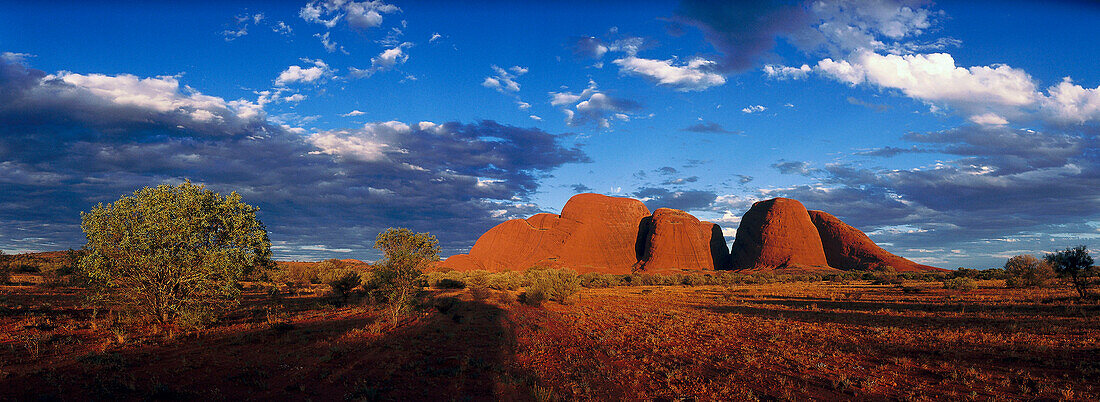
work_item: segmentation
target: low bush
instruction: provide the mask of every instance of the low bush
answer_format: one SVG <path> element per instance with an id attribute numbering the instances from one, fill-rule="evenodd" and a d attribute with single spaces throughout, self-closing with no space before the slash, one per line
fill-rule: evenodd
<path id="1" fill-rule="evenodd" d="M 505 291 L 498 294 L 497 301 L 501 304 L 505 305 L 509 305 L 517 301 L 517 297 L 509 291 Z"/>
<path id="2" fill-rule="evenodd" d="M 951 278 L 944 281 L 943 286 L 946 289 L 951 289 L 963 291 L 965 292 L 973 290 L 977 288 L 976 282 L 972 279 L 967 277 L 958 277 L 956 278 Z"/>
<path id="3" fill-rule="evenodd" d="M 331 288 L 336 296 L 340 299 L 342 303 L 346 303 L 347 299 L 351 296 L 352 290 L 359 286 L 361 282 L 361 278 L 358 272 L 351 270 L 344 269 L 339 272 L 334 272 L 329 274 L 330 278 L 327 283 Z"/>
<path id="4" fill-rule="evenodd" d="M 605 288 L 618 285 L 618 279 L 616 276 L 597 273 L 586 273 L 579 277 L 581 286 L 587 288 Z"/>
<path id="5" fill-rule="evenodd" d="M 488 275 L 488 287 L 497 290 L 505 291 L 510 290 L 516 290 L 523 286 L 524 276 L 522 273 L 511 271 L 507 271 Z"/>
<path id="6" fill-rule="evenodd" d="M 707 278 L 700 274 L 688 274 L 680 276 L 680 283 L 687 286 L 701 286 L 707 284 Z"/>
<path id="7" fill-rule="evenodd" d="M 563 304 L 567 303 L 569 298 L 578 292 L 580 287 L 580 280 L 576 273 L 570 270 L 546 269 L 548 270 L 531 270 L 526 273 L 531 283 L 527 288 L 525 293 L 531 293 L 533 298 L 535 294 L 540 293 L 544 295 L 546 299 L 553 300 Z"/>
<path id="8" fill-rule="evenodd" d="M 486 300 L 491 294 L 488 284 L 489 282 L 487 273 L 483 272 L 479 272 L 471 275 L 467 278 L 466 284 L 472 297 L 476 300 Z"/>
<path id="9" fill-rule="evenodd" d="M 466 287 L 466 279 L 468 275 L 466 272 L 456 271 L 449 271 L 445 272 L 425 272 L 420 278 L 424 286 L 428 286 L 439 289 L 462 289 Z"/>
<path id="10" fill-rule="evenodd" d="M 461 280 L 452 279 L 448 278 L 442 278 L 437 281 L 433 284 L 431 286 L 435 288 L 442 289 L 463 289 L 466 287 L 466 283 Z"/>

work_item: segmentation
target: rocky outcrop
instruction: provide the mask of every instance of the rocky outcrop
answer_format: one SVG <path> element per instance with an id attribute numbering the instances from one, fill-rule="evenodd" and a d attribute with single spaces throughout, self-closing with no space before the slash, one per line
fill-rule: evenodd
<path id="1" fill-rule="evenodd" d="M 526 219 L 509 220 L 491 229 L 479 238 L 468 255 L 462 254 L 451 257 L 441 263 L 442 267 L 460 270 L 482 269 L 492 271 L 526 269 L 532 267 L 566 267 L 583 272 L 630 273 L 637 261 L 635 249 L 640 221 L 650 215 L 648 208 L 638 200 L 593 194 L 578 194 L 567 202 L 560 215 L 541 213 Z"/>
<path id="2" fill-rule="evenodd" d="M 637 261 L 636 254 L 636 245 L 639 226 L 642 219 L 650 215 L 649 209 L 640 201 L 628 198 L 611 197 L 587 193 L 573 196 L 562 209 L 561 219 L 579 223 L 570 233 L 562 248 L 557 251 L 560 263 L 582 272 L 597 271 L 602 272 L 629 273 Z"/>
<path id="3" fill-rule="evenodd" d="M 805 208 L 799 201 L 785 198 L 777 198 L 754 203 L 742 218 L 736 234 L 731 253 L 731 264 L 733 269 L 747 269 L 754 270 L 772 268 L 799 267 L 827 267 L 828 265 L 818 232 Z"/>
<path id="4" fill-rule="evenodd" d="M 680 210 L 662 208 L 655 211 L 652 216 L 644 219 L 638 234 L 638 258 L 640 269 L 649 272 L 679 269 L 725 269 L 728 262 L 728 251 L 720 227 L 714 223 L 700 221 L 692 215 Z"/>
<path id="5" fill-rule="evenodd" d="M 791 273 L 839 272 L 838 270 L 868 270 L 889 266 L 900 272 L 940 270 L 932 267 L 915 263 L 881 249 L 860 231 L 821 211 L 808 211 L 798 200 L 778 198 L 756 202 L 743 216 L 731 251 L 727 250 L 722 230 L 718 225 L 700 220 L 684 211 L 662 208 L 652 212 L 639 200 L 581 193 L 568 200 L 560 215 L 542 213 L 523 219 L 510 220 L 494 227 L 479 238 L 468 254 L 455 255 L 440 263 L 439 267 L 460 270 L 521 270 L 533 267 L 568 268 L 582 273 L 589 272 L 624 274 L 635 272 L 664 272 L 684 269 L 693 270 L 729 269 Z"/>
<path id="6" fill-rule="evenodd" d="M 942 269 L 916 263 L 888 252 L 877 245 L 863 232 L 843 222 L 831 214 L 821 211 L 809 211 L 809 215 L 819 234 L 826 257 L 829 266 L 843 270 L 872 270 L 891 267 L 898 272 L 937 271 L 943 271 Z"/>

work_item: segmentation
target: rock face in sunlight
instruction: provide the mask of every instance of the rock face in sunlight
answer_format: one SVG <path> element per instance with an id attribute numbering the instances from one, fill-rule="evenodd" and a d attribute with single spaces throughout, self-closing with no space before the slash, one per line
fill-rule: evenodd
<path id="1" fill-rule="evenodd" d="M 777 268 L 829 268 L 819 235 L 806 209 L 799 201 L 785 198 L 775 198 L 754 203 L 742 218 L 732 246 L 731 256 L 732 268 L 755 270 Z"/>
<path id="2" fill-rule="evenodd" d="M 720 227 L 713 223 L 702 221 L 683 211 L 665 208 L 655 210 L 652 216 L 644 219 L 639 230 L 638 255 L 639 265 L 646 271 L 656 271 L 686 268 L 713 270 L 726 268 L 728 264 L 728 251 Z"/>
<path id="3" fill-rule="evenodd" d="M 831 214 L 821 211 L 809 211 L 812 222 L 817 227 L 825 253 L 828 264 L 833 267 L 844 270 L 869 270 L 887 266 L 892 267 L 899 272 L 930 271 L 942 271 L 942 269 L 916 263 L 888 252 L 877 245 L 861 231 L 841 221 Z"/>
<path id="4" fill-rule="evenodd" d="M 628 198 L 610 197 L 597 194 L 579 194 L 571 198 L 562 209 L 561 216 L 563 220 L 577 221 L 580 225 L 571 234 L 560 252 L 560 263 L 583 272 L 597 271 L 603 272 L 628 273 L 637 261 L 636 254 L 636 245 L 639 227 L 642 219 L 650 215 L 649 209 L 640 201 Z"/>
<path id="5" fill-rule="evenodd" d="M 526 219 L 509 220 L 491 229 L 478 239 L 468 255 L 456 255 L 443 262 L 441 266 L 459 270 L 483 269 L 491 271 L 520 270 L 532 267 L 567 267 L 582 272 L 629 273 L 637 262 L 636 253 L 639 225 L 651 213 L 643 203 L 634 199 L 603 196 L 598 194 L 580 194 L 571 198 L 564 207 L 560 216 L 546 213 L 538 214 Z"/>
<path id="6" fill-rule="evenodd" d="M 838 272 L 842 270 L 868 270 L 889 266 L 900 272 L 938 270 L 933 267 L 917 264 L 883 250 L 857 229 L 824 212 L 807 210 L 800 202 L 792 199 L 778 198 L 757 202 L 745 214 L 738 229 L 732 252 L 726 248 L 726 240 L 719 225 L 699 220 L 685 211 L 661 208 L 651 213 L 639 200 L 591 194 L 579 194 L 568 200 L 560 215 L 541 213 L 525 219 L 513 219 L 497 225 L 479 238 L 468 254 L 455 255 L 440 263 L 439 267 L 460 270 L 522 270 L 533 267 L 568 268 L 582 273 L 591 272 L 626 274 L 637 272 L 674 272 L 680 270 L 717 270 Z"/>

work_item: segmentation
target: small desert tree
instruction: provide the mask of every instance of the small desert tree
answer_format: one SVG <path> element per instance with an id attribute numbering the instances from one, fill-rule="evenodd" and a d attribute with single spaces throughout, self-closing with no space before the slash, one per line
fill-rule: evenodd
<path id="1" fill-rule="evenodd" d="M 341 304 L 346 304 L 348 299 L 351 295 L 352 290 L 360 285 L 361 281 L 360 274 L 352 270 L 342 269 L 337 272 L 330 273 L 330 279 L 326 282 L 330 287 L 335 295 L 340 299 Z"/>
<path id="2" fill-rule="evenodd" d="M 1055 275 L 1054 271 L 1048 263 L 1037 258 L 1031 255 L 1017 255 L 1007 260 L 1004 266 L 1004 270 L 1007 277 L 1006 282 L 1006 286 L 1013 288 L 1040 287 L 1045 286 Z"/>
<path id="3" fill-rule="evenodd" d="M 80 260 L 79 269 L 94 291 L 95 301 L 121 306 L 151 317 L 161 323 L 177 321 L 190 325 L 202 324 L 211 320 L 218 311 L 235 303 L 239 293 L 239 279 L 255 268 L 270 265 L 271 250 L 266 229 L 256 216 L 257 208 L 244 203 L 236 192 L 223 196 L 188 181 L 177 186 L 163 185 L 153 188 L 146 187 L 107 205 L 99 204 L 89 212 L 82 213 L 82 228 L 87 238 L 86 253 Z"/>
<path id="4" fill-rule="evenodd" d="M 416 233 L 406 228 L 390 228 L 377 235 L 374 247 L 382 251 L 384 257 L 372 271 L 372 284 L 377 290 L 381 299 L 385 301 L 394 324 L 401 315 L 411 307 L 419 287 L 418 279 L 428 263 L 439 260 L 440 249 L 436 238 L 428 233 Z"/>
<path id="5" fill-rule="evenodd" d="M 6 284 L 10 279 L 10 275 L 8 272 L 7 256 L 3 250 L 0 250 L 0 284 Z"/>
<path id="6" fill-rule="evenodd" d="M 1044 260 L 1052 266 L 1055 271 L 1061 276 L 1070 278 L 1080 297 L 1085 297 L 1087 294 L 1087 288 L 1091 286 L 1091 276 L 1096 274 L 1092 268 L 1093 258 L 1089 255 L 1087 247 L 1083 245 L 1052 253 L 1045 256 Z"/>

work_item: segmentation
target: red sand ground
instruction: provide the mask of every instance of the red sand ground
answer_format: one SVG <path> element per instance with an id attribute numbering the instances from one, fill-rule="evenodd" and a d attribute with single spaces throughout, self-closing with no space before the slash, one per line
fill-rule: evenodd
<path id="1" fill-rule="evenodd" d="M 76 399 L 234 399 L 551 400 L 555 398 L 612 400 L 881 399 L 949 400 L 972 399 L 1047 399 L 1096 400 L 1100 392 L 1093 380 L 1100 371 L 1100 305 L 1074 302 L 1067 289 L 1020 291 L 993 288 L 1001 283 L 986 281 L 980 289 L 967 293 L 942 289 L 937 282 L 895 285 L 804 283 L 718 287 L 624 287 L 582 290 L 570 305 L 523 306 L 496 292 L 486 300 L 473 300 L 467 290 L 431 291 L 424 295 L 428 307 L 405 318 L 395 329 L 384 323 L 379 312 L 369 306 L 332 307 L 326 297 L 311 294 L 271 296 L 260 290 L 248 290 L 243 305 L 221 323 L 204 330 L 155 333 L 79 306 L 80 289 L 33 286 L 0 286 L 0 400 L 49 398 Z"/>

